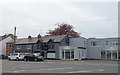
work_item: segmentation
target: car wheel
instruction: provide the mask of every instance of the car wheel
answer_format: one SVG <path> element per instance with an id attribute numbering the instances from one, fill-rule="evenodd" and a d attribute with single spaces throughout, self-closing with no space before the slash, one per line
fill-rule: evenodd
<path id="1" fill-rule="evenodd" d="M 19 58 L 16 58 L 16 61 L 19 61 Z"/>
<path id="2" fill-rule="evenodd" d="M 24 61 L 27 61 L 26 57 L 25 59 L 24 57 Z"/>
<path id="3" fill-rule="evenodd" d="M 37 62 L 38 60 L 35 58 L 34 60 Z"/>
<path id="4" fill-rule="evenodd" d="M 10 60 L 12 59 L 8 58 L 9 61 L 12 61 Z"/>

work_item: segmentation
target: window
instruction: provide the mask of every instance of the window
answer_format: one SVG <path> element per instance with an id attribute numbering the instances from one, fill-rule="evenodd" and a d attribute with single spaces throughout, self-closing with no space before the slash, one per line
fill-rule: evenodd
<path id="1" fill-rule="evenodd" d="M 65 59 L 70 59 L 70 50 L 66 50 L 65 53 Z"/>
<path id="2" fill-rule="evenodd" d="M 49 45 L 48 47 L 49 49 L 53 49 L 54 47 L 54 45 Z"/>
<path id="3" fill-rule="evenodd" d="M 91 46 L 101 46 L 101 41 L 92 41 L 91 44 Z"/>
<path id="4" fill-rule="evenodd" d="M 107 59 L 111 59 L 111 51 L 107 51 Z"/>
<path id="5" fill-rule="evenodd" d="M 64 50 L 62 50 L 62 59 L 64 59 Z"/>
<path id="6" fill-rule="evenodd" d="M 48 50 L 48 45 L 42 45 L 42 50 Z"/>
<path id="7" fill-rule="evenodd" d="M 41 45 L 37 45 L 37 49 L 41 49 Z"/>
<path id="8" fill-rule="evenodd" d="M 12 44 L 7 44 L 7 48 L 12 48 Z"/>
<path id="9" fill-rule="evenodd" d="M 31 45 L 27 45 L 27 49 L 31 49 L 33 47 Z"/>
<path id="10" fill-rule="evenodd" d="M 84 46 L 86 46 L 86 41 L 84 41 Z"/>
<path id="11" fill-rule="evenodd" d="M 101 46 L 101 41 L 98 41 L 98 46 Z"/>
<path id="12" fill-rule="evenodd" d="M 107 41 L 104 42 L 106 43 L 104 44 L 109 45 L 109 42 Z"/>
<path id="13" fill-rule="evenodd" d="M 69 43 L 69 39 L 67 37 L 66 42 L 67 43 Z"/>
<path id="14" fill-rule="evenodd" d="M 118 59 L 120 59 L 120 51 L 118 49 Z"/>
<path id="15" fill-rule="evenodd" d="M 91 45 L 92 46 L 97 46 L 97 42 L 93 42 L 92 40 Z"/>
<path id="16" fill-rule="evenodd" d="M 105 59 L 106 57 L 106 52 L 105 51 L 101 51 L 101 59 Z"/>
<path id="17" fill-rule="evenodd" d="M 74 50 L 71 50 L 71 59 L 74 59 Z"/>
<path id="18" fill-rule="evenodd" d="M 118 45 L 118 41 L 116 41 L 118 40 L 114 41 L 113 40 L 112 45 Z"/>
<path id="19" fill-rule="evenodd" d="M 17 49 L 21 49 L 21 45 L 17 45 Z"/>
<path id="20" fill-rule="evenodd" d="M 113 57 L 113 59 L 117 59 L 117 51 L 113 51 L 112 53 Z"/>

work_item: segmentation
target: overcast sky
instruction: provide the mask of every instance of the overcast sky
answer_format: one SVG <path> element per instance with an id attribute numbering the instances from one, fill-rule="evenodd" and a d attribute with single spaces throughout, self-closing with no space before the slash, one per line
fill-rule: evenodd
<path id="1" fill-rule="evenodd" d="M 66 22 L 67 23 L 73 25 L 75 31 L 80 32 L 82 36 L 87 38 L 92 37 L 100 38 L 103 37 L 114 37 L 118 36 L 118 2 L 86 2 L 79 2 L 71 0 L 72 1 L 61 1 L 59 0 L 50 2 L 46 1 L 47 2 L 42 1 L 32 0 L 25 0 L 27 1 L 22 0 L 19 2 L 18 2 L 14 0 L 12 2 L 12 0 L 8 2 L 2 2 L 0 8 L 0 26 L 1 30 L 0 35 L 11 33 L 13 33 L 13 30 L 16 25 L 17 29 L 17 35 L 19 38 L 26 37 L 29 35 L 34 36 L 34 37 L 38 35 L 39 34 L 45 35 L 47 31 L 56 28 L 55 24 L 58 23 Z"/>

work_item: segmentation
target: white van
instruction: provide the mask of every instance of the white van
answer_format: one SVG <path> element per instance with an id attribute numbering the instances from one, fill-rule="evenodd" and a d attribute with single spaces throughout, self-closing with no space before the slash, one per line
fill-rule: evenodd
<path id="1" fill-rule="evenodd" d="M 20 60 L 24 60 L 24 58 L 25 54 L 23 53 L 10 53 L 10 56 L 8 56 L 8 60 L 15 60 L 19 61 Z"/>

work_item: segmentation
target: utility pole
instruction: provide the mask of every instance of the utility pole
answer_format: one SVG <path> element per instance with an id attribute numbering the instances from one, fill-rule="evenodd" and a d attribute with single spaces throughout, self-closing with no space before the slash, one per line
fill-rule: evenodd
<path id="1" fill-rule="evenodd" d="M 12 52 L 15 52 L 15 48 L 16 38 L 16 27 L 14 27 L 14 39 L 13 50 Z"/>

